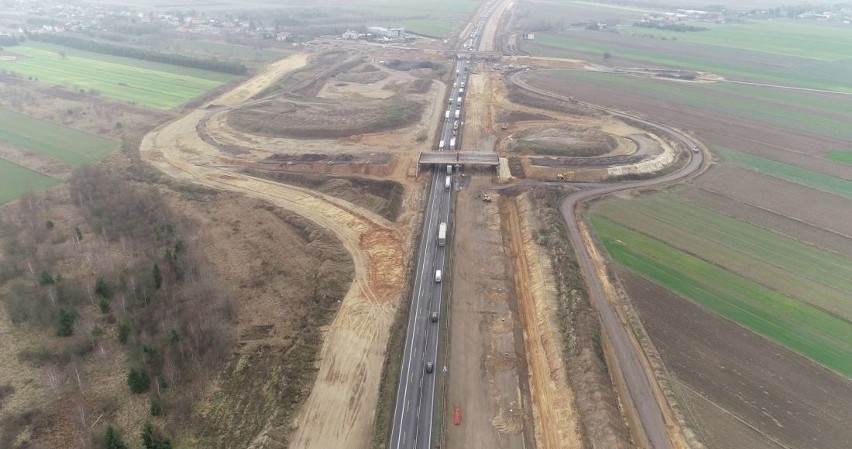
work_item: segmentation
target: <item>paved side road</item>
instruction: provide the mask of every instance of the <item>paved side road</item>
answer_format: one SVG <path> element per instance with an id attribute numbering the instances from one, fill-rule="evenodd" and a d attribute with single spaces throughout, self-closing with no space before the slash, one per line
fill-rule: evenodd
<path id="1" fill-rule="evenodd" d="M 617 360 L 632 403 L 647 439 L 646 444 L 653 449 L 669 449 L 673 447 L 668 435 L 668 427 L 677 425 L 667 422 L 653 392 L 652 382 L 656 382 L 644 368 L 641 361 L 645 354 L 638 354 L 632 342 L 629 329 L 623 325 L 615 309 L 605 294 L 602 284 L 595 272 L 590 254 L 581 237 L 576 209 L 579 204 L 618 191 L 651 187 L 681 181 L 700 171 L 704 165 L 704 152 L 695 153 L 690 150 L 699 144 L 690 137 L 668 126 L 631 115 L 583 102 L 576 102 L 584 106 L 606 112 L 614 116 L 635 121 L 670 136 L 676 141 L 684 145 L 691 156 L 687 165 L 679 170 L 658 178 L 639 181 L 609 184 L 603 183 L 593 183 L 581 185 L 582 189 L 566 196 L 560 204 L 560 209 L 567 227 L 570 241 L 575 250 L 577 260 L 589 290 L 591 301 L 598 311 L 604 329 L 611 343 L 613 354 Z M 512 80 L 519 87 L 538 94 L 565 101 L 571 101 L 567 98 L 530 86 L 513 75 Z"/>

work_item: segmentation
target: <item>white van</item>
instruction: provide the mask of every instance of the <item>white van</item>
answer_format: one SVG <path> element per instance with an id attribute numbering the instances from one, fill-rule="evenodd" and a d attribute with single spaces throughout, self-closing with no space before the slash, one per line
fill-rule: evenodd
<path id="1" fill-rule="evenodd" d="M 451 187 L 451 178 L 452 177 L 448 176 L 446 177 L 445 178 L 445 182 L 444 189 L 445 191 L 449 191 Z"/>
<path id="2" fill-rule="evenodd" d="M 438 269 L 440 270 L 436 270 L 435 275 L 435 281 L 436 283 L 440 283 L 442 279 L 442 270 Z"/>

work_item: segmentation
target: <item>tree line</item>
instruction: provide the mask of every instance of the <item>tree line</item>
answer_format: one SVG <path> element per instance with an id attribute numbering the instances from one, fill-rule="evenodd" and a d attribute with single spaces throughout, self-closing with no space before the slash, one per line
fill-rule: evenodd
<path id="1" fill-rule="evenodd" d="M 67 35 L 43 33 L 29 35 L 30 39 L 98 53 L 181 66 L 219 72 L 239 75 L 243 75 L 248 71 L 242 63 L 212 59 L 205 59 L 170 53 L 164 53 L 152 50 L 125 46 L 91 40 Z"/>
<path id="2" fill-rule="evenodd" d="M 79 366 L 98 349 L 111 346 L 127 353 L 126 378 L 128 393 L 149 403 L 149 414 L 160 422 L 181 422 L 188 417 L 207 380 L 216 373 L 229 354 L 232 343 L 230 328 L 235 317 L 234 309 L 203 256 L 183 238 L 192 234 L 189 223 L 172 214 L 159 192 L 155 188 L 137 185 L 99 166 L 86 166 L 76 169 L 69 180 L 68 194 L 26 195 L 0 216 L 0 286 L 8 293 L 2 302 L 13 324 L 49 332 L 59 338 L 48 344 L 29 346 L 18 354 L 20 360 L 38 366 L 46 366 L 48 388 L 72 406 L 75 419 L 83 421 L 87 439 L 105 439 L 107 447 L 125 448 L 115 429 L 102 435 L 87 403 L 93 394 Z M 169 449 L 169 437 L 148 424 L 142 435 L 144 449 Z M 15 437 L 17 431 L 0 432 L 0 447 L 11 447 L 7 436 Z M 76 211 L 73 218 L 58 216 L 52 211 L 69 207 Z M 114 418 L 108 415 L 99 420 L 104 426 Z M 0 428 L 12 426 L 12 421 L 1 420 Z M 36 408 L 26 413 L 40 413 Z"/>

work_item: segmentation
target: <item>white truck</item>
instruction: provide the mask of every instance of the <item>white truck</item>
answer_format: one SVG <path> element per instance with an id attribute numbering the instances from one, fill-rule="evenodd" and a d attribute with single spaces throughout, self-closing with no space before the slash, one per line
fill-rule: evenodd
<path id="1" fill-rule="evenodd" d="M 445 179 L 445 183 L 444 187 L 445 191 L 449 191 L 451 187 L 451 178 L 450 176 L 446 176 Z"/>
<path id="2" fill-rule="evenodd" d="M 459 88 L 459 91 L 458 92 L 460 95 L 464 93 L 464 88 Z"/>
<path id="3" fill-rule="evenodd" d="M 455 118 L 458 119 L 460 118 L 460 109 L 457 108 L 455 111 Z"/>
<path id="4" fill-rule="evenodd" d="M 444 151 L 445 144 L 445 140 L 440 140 L 439 144 L 438 149 L 442 151 L 443 149 Z"/>
<path id="5" fill-rule="evenodd" d="M 451 150 L 455 150 L 456 148 L 456 138 L 454 137 L 450 139 L 449 148 Z"/>
<path id="6" fill-rule="evenodd" d="M 457 100 L 457 104 L 462 104 L 462 97 L 460 96 L 458 96 Z"/>
<path id="7" fill-rule="evenodd" d="M 447 223 L 442 221 L 439 225 L 438 234 L 438 246 L 445 246 L 446 242 L 447 228 Z"/>
<path id="8" fill-rule="evenodd" d="M 462 88 L 466 87 L 465 86 L 465 81 L 461 81 L 460 86 Z"/>
<path id="9" fill-rule="evenodd" d="M 451 113 L 450 109 L 449 111 L 448 109 L 446 112 L 445 110 L 445 115 L 444 120 L 447 121 L 449 120 Z"/>

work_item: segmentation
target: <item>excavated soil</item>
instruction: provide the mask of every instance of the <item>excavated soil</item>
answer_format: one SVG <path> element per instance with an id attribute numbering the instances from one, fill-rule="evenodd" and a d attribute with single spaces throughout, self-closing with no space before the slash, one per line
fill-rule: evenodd
<path id="1" fill-rule="evenodd" d="M 468 189 L 459 191 L 457 209 L 466 211 L 456 215 L 452 261 L 452 291 L 449 300 L 449 367 L 446 391 L 445 432 L 447 449 L 482 447 L 505 449 L 520 449 L 534 447 L 535 439 L 525 356 L 524 339 L 515 300 L 510 264 L 502 237 L 500 216 L 496 202 L 486 203 L 479 198 L 479 190 L 489 185 L 484 178 L 472 178 Z M 462 425 L 452 424 L 455 407 L 460 407 Z"/>
<path id="2" fill-rule="evenodd" d="M 552 274 L 552 267 L 534 240 L 533 233 L 537 226 L 529 224 L 531 205 L 525 196 L 515 199 L 500 200 L 503 221 L 508 229 L 508 239 L 513 263 L 518 313 L 523 331 L 533 412 L 537 448 L 581 448 L 585 445 L 580 431 L 574 393 L 569 383 L 562 351 L 566 343 L 561 337 L 558 321 L 560 315 L 558 311 L 557 291 Z"/>

